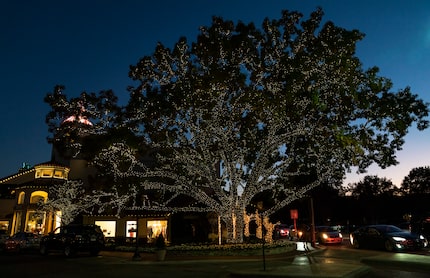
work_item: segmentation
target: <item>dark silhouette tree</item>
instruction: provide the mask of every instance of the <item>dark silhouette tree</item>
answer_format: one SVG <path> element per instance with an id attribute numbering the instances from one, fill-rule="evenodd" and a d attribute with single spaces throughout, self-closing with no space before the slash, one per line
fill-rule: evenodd
<path id="1" fill-rule="evenodd" d="M 426 166 L 427 167 L 417 167 L 412 169 L 402 182 L 401 189 L 405 195 L 424 194 L 430 194 L 430 167 Z"/>
<path id="2" fill-rule="evenodd" d="M 352 196 L 361 199 L 367 199 L 378 196 L 385 195 L 391 196 L 395 195 L 398 191 L 392 181 L 384 177 L 382 178 L 374 175 L 372 176 L 366 176 L 360 181 L 356 183 L 351 184 L 348 186 L 348 190 Z"/>
<path id="3" fill-rule="evenodd" d="M 356 183 L 349 185 L 348 190 L 352 197 L 351 202 L 355 202 L 357 205 L 350 207 L 350 216 L 356 224 L 388 223 L 399 222 L 404 214 L 399 197 L 400 193 L 398 188 L 392 183 L 392 181 L 384 177 L 382 178 L 374 175 L 372 176 L 365 176 L 364 179 Z"/>

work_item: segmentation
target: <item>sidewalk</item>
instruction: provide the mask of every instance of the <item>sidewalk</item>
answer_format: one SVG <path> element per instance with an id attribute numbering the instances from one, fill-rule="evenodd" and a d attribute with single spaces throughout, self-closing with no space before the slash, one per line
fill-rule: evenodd
<path id="1" fill-rule="evenodd" d="M 370 267 L 360 264 L 347 264 L 331 263 L 326 261 L 320 262 L 312 256 L 313 253 L 323 251 L 323 248 L 312 248 L 309 252 L 299 251 L 294 251 L 283 254 L 273 255 L 266 256 L 265 269 L 264 271 L 262 256 L 170 256 L 167 254 L 165 261 L 161 262 L 156 261 L 155 254 L 147 253 L 142 253 L 139 260 L 133 260 L 133 252 L 114 252 L 104 251 L 99 255 L 119 257 L 130 263 L 134 263 L 146 265 L 154 265 L 158 264 L 164 267 L 171 267 L 188 264 L 207 264 L 211 267 L 215 268 L 224 263 L 229 265 L 229 277 L 306 277 L 325 277 L 329 278 L 352 277 L 365 277 L 370 271 Z"/>

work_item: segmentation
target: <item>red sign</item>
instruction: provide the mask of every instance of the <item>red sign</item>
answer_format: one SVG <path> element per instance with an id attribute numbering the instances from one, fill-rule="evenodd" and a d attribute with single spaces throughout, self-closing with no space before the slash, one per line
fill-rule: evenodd
<path id="1" fill-rule="evenodd" d="M 290 215 L 291 219 L 298 219 L 298 210 L 296 209 L 291 209 L 290 211 Z"/>

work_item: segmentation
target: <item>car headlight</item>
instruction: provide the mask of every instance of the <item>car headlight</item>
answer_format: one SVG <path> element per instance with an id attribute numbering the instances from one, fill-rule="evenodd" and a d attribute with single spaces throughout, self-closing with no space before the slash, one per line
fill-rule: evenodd
<path id="1" fill-rule="evenodd" d="M 401 242 L 402 241 L 406 241 L 406 239 L 402 237 L 393 236 L 395 237 L 391 237 L 396 241 Z"/>
<path id="2" fill-rule="evenodd" d="M 322 237 L 325 239 L 329 238 L 328 237 L 328 235 L 324 233 L 323 235 L 322 233 Z"/>
<path id="3" fill-rule="evenodd" d="M 426 240 L 426 238 L 422 235 L 418 236 L 420 237 L 420 240 Z"/>

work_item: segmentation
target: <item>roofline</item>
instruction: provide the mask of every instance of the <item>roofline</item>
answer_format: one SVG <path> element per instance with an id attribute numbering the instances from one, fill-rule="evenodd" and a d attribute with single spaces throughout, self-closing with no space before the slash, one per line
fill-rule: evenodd
<path id="1" fill-rule="evenodd" d="M 11 180 L 30 173 L 36 171 L 36 168 L 46 166 L 55 167 L 59 167 L 66 168 L 70 169 L 70 167 L 55 162 L 49 161 L 50 162 L 45 162 L 34 165 L 33 167 L 27 170 L 19 171 L 19 172 L 5 177 L 0 179 L 0 184 L 5 183 L 6 183 Z"/>
<path id="2" fill-rule="evenodd" d="M 19 172 L 15 174 L 13 174 L 4 178 L 0 179 L 0 184 L 5 183 L 15 178 L 17 178 L 23 175 L 28 174 L 35 171 L 35 168 L 31 168 L 31 169 Z"/>

